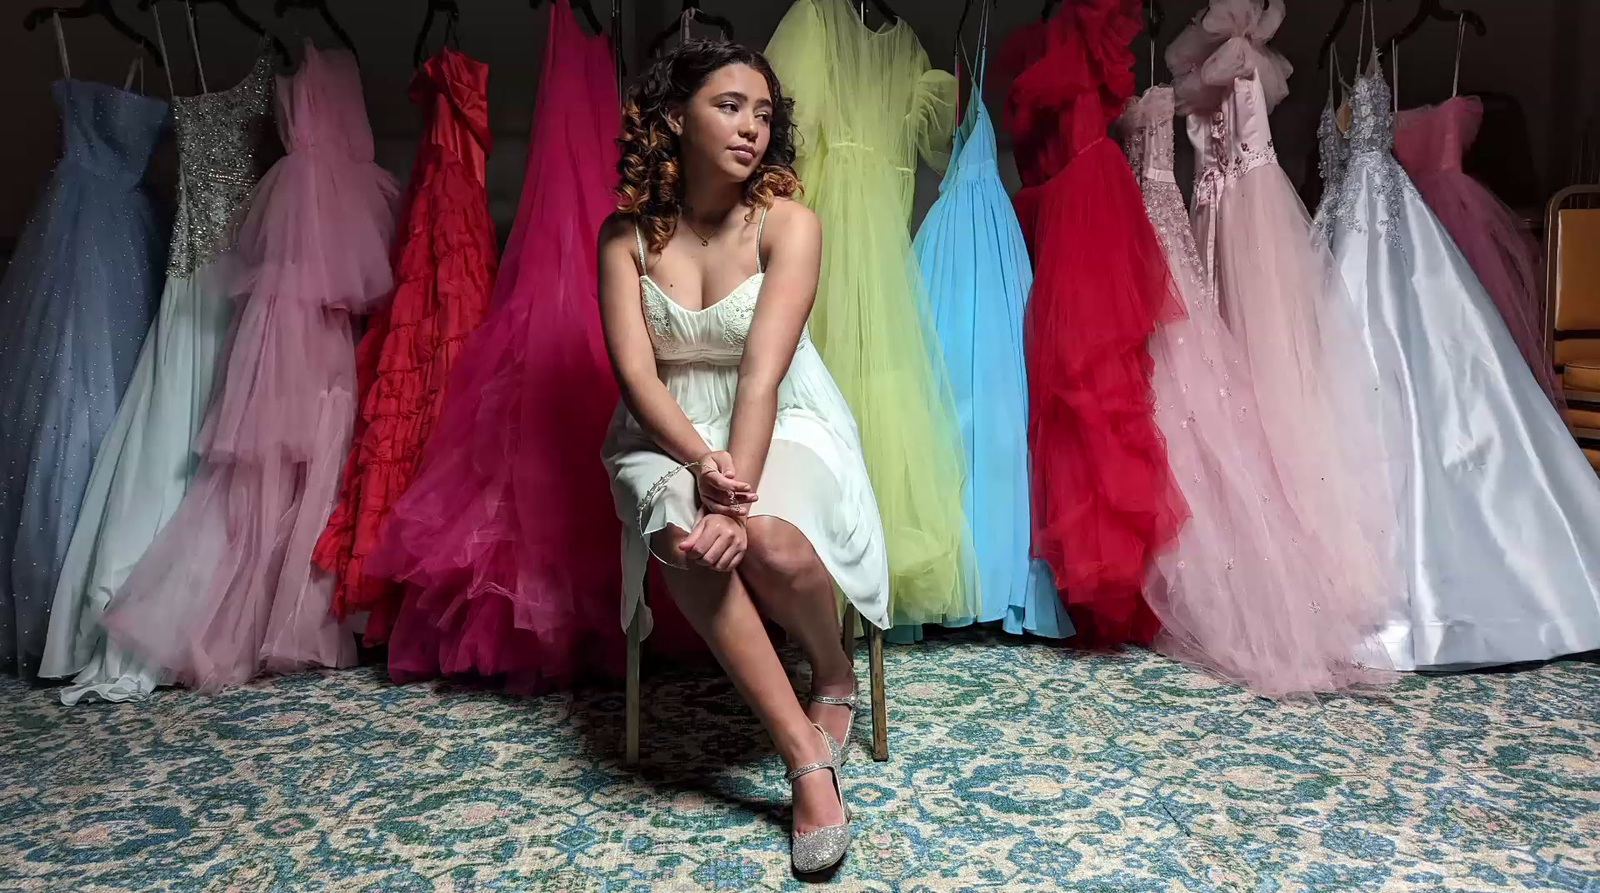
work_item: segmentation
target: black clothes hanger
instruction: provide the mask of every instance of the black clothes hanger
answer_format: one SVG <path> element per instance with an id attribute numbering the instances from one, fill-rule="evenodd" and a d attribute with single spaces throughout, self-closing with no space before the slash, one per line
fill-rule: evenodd
<path id="1" fill-rule="evenodd" d="M 1045 21 L 1049 19 L 1055 8 L 1059 4 L 1060 0 L 1046 0 L 1040 12 L 1040 21 Z"/>
<path id="2" fill-rule="evenodd" d="M 589 1 L 590 0 L 570 0 L 569 4 L 572 9 L 582 15 L 593 33 L 600 34 L 604 30 Z M 531 0 L 530 7 L 536 9 L 550 0 Z"/>
<path id="3" fill-rule="evenodd" d="M 1344 29 L 1352 12 L 1364 0 L 1343 0 L 1332 25 L 1319 46 L 1318 57 L 1318 71 L 1326 67 L 1330 52 L 1336 40 Z"/>
<path id="4" fill-rule="evenodd" d="M 671 37 L 686 27 L 688 20 L 694 20 L 719 29 L 726 40 L 733 40 L 734 30 L 731 22 L 724 17 L 705 12 L 697 0 L 684 0 L 677 22 L 665 29 L 654 37 L 647 50 L 647 57 L 655 57 Z"/>
<path id="5" fill-rule="evenodd" d="M 1165 11 L 1160 0 L 1145 0 L 1145 19 L 1147 36 L 1153 42 L 1158 39 L 1165 20 Z"/>
<path id="6" fill-rule="evenodd" d="M 1440 0 L 1422 0 L 1412 19 L 1401 30 L 1378 46 L 1389 47 L 1396 43 L 1403 42 L 1415 34 L 1430 19 L 1454 23 L 1463 21 L 1472 27 L 1479 38 L 1484 37 L 1487 32 L 1486 24 L 1480 15 L 1470 10 L 1452 10 L 1445 8 Z"/>
<path id="7" fill-rule="evenodd" d="M 456 41 L 460 12 L 457 0 L 426 0 L 426 8 L 424 20 L 414 43 L 413 54 L 413 67 L 420 67 L 423 63 L 426 40 L 432 29 L 437 15 L 443 15 L 445 19 L 444 41 L 446 45 L 456 45 Z"/>
<path id="8" fill-rule="evenodd" d="M 128 25 L 116 12 L 110 0 L 85 0 L 76 7 L 38 7 L 27 13 L 23 21 L 23 28 L 30 31 L 54 16 L 64 19 L 76 19 L 97 16 L 104 18 L 113 29 L 145 50 L 155 61 L 157 67 L 165 67 L 166 62 L 157 44 Z"/>
<path id="9" fill-rule="evenodd" d="M 291 9 L 314 11 L 319 13 L 324 22 L 346 48 L 359 59 L 353 40 L 334 18 L 328 4 L 330 0 L 276 0 L 274 7 L 274 15 L 280 19 Z"/>
<path id="10" fill-rule="evenodd" d="M 228 12 L 243 26 L 260 37 L 268 38 L 281 61 L 286 65 L 292 61 L 288 48 L 278 36 L 270 32 L 260 23 L 251 17 L 241 8 L 236 0 L 188 0 L 193 6 L 200 6 L 208 4 L 219 5 Z M 148 10 L 161 0 L 139 0 L 138 8 L 142 11 Z"/>

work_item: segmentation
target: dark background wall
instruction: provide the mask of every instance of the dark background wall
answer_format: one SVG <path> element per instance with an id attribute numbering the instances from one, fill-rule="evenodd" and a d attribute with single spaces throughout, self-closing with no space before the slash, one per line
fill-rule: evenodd
<path id="1" fill-rule="evenodd" d="M 1589 49 L 1600 43 L 1600 3 L 1593 0 L 1463 0 L 1488 22 L 1487 38 L 1468 37 L 1460 74 L 1463 92 L 1487 91 L 1505 97 L 1495 105 L 1521 114 L 1496 117 L 1489 159 L 1479 158 L 1515 204 L 1533 207 L 1550 191 L 1568 182 L 1580 134 L 1593 118 L 1600 95 L 1600 56 Z M 0 102 L 9 124 L 0 151 L 0 244 L 16 236 L 58 152 L 58 126 L 48 84 L 61 73 L 49 25 L 28 33 L 19 22 L 34 0 L 4 0 L 0 23 Z M 491 193 L 502 232 L 509 224 L 521 184 L 549 5 L 534 10 L 527 0 L 461 0 L 460 48 L 492 65 L 491 106 L 497 142 L 491 168 Z M 413 42 L 423 14 L 423 0 L 332 0 L 332 7 L 361 53 L 369 114 L 379 141 L 379 160 L 403 177 L 408 170 L 421 120 L 406 96 Z M 1296 65 L 1291 97 L 1274 115 L 1275 136 L 1284 167 L 1297 182 L 1314 175 L 1314 125 L 1327 91 L 1327 73 L 1316 69 L 1316 51 L 1337 10 L 1337 0 L 1289 0 L 1288 20 L 1272 44 Z M 1449 96 L 1456 29 L 1433 23 L 1402 47 L 1401 104 L 1434 103 Z M 255 40 L 215 4 L 197 8 L 208 86 L 229 86 L 248 69 Z M 135 48 L 96 19 L 65 22 L 74 76 L 121 83 Z M 962 0 L 889 0 L 916 30 L 936 64 L 949 68 Z M 763 46 L 790 4 L 789 0 L 704 0 L 703 7 L 732 19 L 740 42 Z M 677 0 L 623 0 L 629 72 L 638 73 L 644 48 L 654 34 L 676 21 Z M 180 94 L 198 91 L 180 3 L 167 1 L 160 8 Z M 303 34 L 329 45 L 333 39 L 314 15 L 291 11 L 283 21 L 271 18 L 271 0 L 240 0 L 243 6 L 295 47 Z M 997 44 L 1018 25 L 1037 19 L 1041 0 L 999 0 L 992 29 Z M 1379 34 L 1388 35 L 1411 17 L 1418 0 L 1375 0 Z M 1179 32 L 1203 0 L 1163 0 L 1165 22 L 1160 47 Z M 131 0 L 114 0 L 126 19 L 148 35 L 156 33 L 152 18 Z M 1355 15 L 1338 44 L 1346 61 L 1356 52 Z M 1004 85 L 991 80 L 988 100 L 997 117 L 1003 107 Z M 1140 87 L 1148 85 L 1149 46 L 1138 42 Z M 924 171 L 918 213 L 931 199 L 936 181 Z M 152 67 L 145 83 L 150 92 L 166 93 L 165 79 Z M 172 164 L 168 157 L 156 164 L 157 189 Z M 609 0 L 594 0 L 604 17 Z"/>

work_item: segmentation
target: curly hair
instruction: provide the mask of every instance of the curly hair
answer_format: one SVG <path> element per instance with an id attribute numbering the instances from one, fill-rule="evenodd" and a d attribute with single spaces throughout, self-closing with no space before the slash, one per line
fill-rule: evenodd
<path id="1" fill-rule="evenodd" d="M 769 144 L 759 167 L 744 183 L 744 200 L 752 207 L 769 207 L 776 198 L 792 196 L 802 189 L 793 167 L 796 157 L 796 136 L 792 100 L 785 96 L 774 71 L 761 53 L 728 41 L 690 39 L 657 60 L 628 91 L 623 116 L 622 156 L 619 162 L 618 211 L 635 216 L 652 251 L 660 251 L 674 234 L 681 209 L 682 191 L 679 141 L 668 125 L 668 112 L 674 104 L 687 102 L 716 71 L 733 64 L 745 64 L 764 76 L 773 102 Z"/>

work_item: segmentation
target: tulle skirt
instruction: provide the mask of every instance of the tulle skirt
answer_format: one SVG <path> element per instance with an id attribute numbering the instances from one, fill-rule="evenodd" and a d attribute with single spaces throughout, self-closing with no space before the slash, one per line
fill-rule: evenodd
<path id="1" fill-rule="evenodd" d="M 47 185 L 0 282 L 0 457 L 0 670 L 31 677 L 38 669 L 45 646 L 53 597 L 99 445 L 113 427 L 119 401 L 132 376 L 159 291 L 164 245 L 158 219 L 144 193 L 89 171 L 76 162 L 64 160 Z"/>
<path id="2" fill-rule="evenodd" d="M 395 506 L 378 549 L 368 557 L 367 572 L 407 582 L 408 591 L 390 641 L 390 673 L 399 682 L 445 676 L 499 677 L 508 688 L 524 692 L 566 686 L 587 675 L 617 675 L 624 647 L 615 601 L 622 588 L 619 524 L 613 511 L 607 473 L 598 453 L 619 396 L 601 342 L 593 273 L 580 250 L 540 257 L 541 287 L 514 291 L 469 339 L 449 383 L 447 401 L 414 483 Z"/>
<path id="3" fill-rule="evenodd" d="M 1542 388 L 1559 410 L 1566 406 L 1547 344 L 1540 247 L 1520 228 L 1512 211 L 1481 183 L 1459 170 L 1440 170 L 1416 177 L 1413 181 L 1427 203 L 1461 251 L 1497 307 L 1519 349 Z"/>
<path id="4" fill-rule="evenodd" d="M 394 225 L 395 182 L 375 164 L 353 161 L 330 150 L 301 150 L 281 159 L 267 175 L 240 233 L 243 303 L 232 333 L 222 388 L 210 409 L 200 440 L 201 469 L 177 512 L 133 571 L 105 617 L 112 640 L 191 686 L 208 691 L 247 681 L 260 670 L 286 671 L 312 665 L 340 667 L 355 663 L 354 639 L 330 615 L 334 579 L 311 564 L 312 550 L 331 512 L 355 414 L 354 344 L 349 312 L 387 296 L 392 284 L 387 247 Z"/>
<path id="5" fill-rule="evenodd" d="M 1034 550 L 1051 565 L 1080 637 L 1089 644 L 1149 643 L 1160 626 L 1141 595 L 1153 559 L 1172 544 L 1188 512 L 1172 478 L 1163 441 L 1155 422 L 1148 341 L 1160 321 L 1182 313 L 1170 286 L 1165 259 L 1124 156 L 1108 138 L 1085 149 L 1047 184 L 1022 190 L 1015 201 L 1036 262 L 1035 285 L 1025 321 L 1031 394 L 1030 435 L 1034 473 Z"/>
<path id="6" fill-rule="evenodd" d="M 1346 573 L 1323 547 L 1315 525 L 1304 525 L 1284 497 L 1258 409 L 1251 373 L 1243 350 L 1226 328 L 1204 274 L 1176 184 L 1146 183 L 1146 201 L 1172 268 L 1174 282 L 1188 310 L 1187 317 L 1164 325 L 1151 340 L 1158 422 L 1166 437 L 1168 460 L 1192 514 L 1175 546 L 1159 556 L 1146 594 L 1162 625 L 1157 649 L 1270 697 L 1327 691 L 1389 678 L 1358 663 L 1358 655 L 1385 620 L 1384 609 L 1344 584 Z"/>
<path id="7" fill-rule="evenodd" d="M 857 151 L 861 157 L 817 165 L 806 185 L 806 201 L 821 219 L 828 238 L 810 326 L 814 342 L 859 423 L 864 453 L 887 536 L 893 595 L 892 622 L 896 625 L 969 622 L 978 615 L 979 591 L 962 499 L 965 473 L 959 425 L 937 338 L 927 314 L 922 282 L 905 222 L 902 195 L 894 178 L 908 175 L 884 168 L 882 158 L 868 150 L 837 147 L 834 152 Z"/>
<path id="8" fill-rule="evenodd" d="M 1381 425 L 1397 417 L 1393 384 L 1380 388 L 1378 373 L 1363 341 L 1359 320 L 1319 228 L 1314 227 L 1287 178 L 1276 164 L 1256 167 L 1228 185 L 1217 211 L 1217 282 L 1228 327 L 1243 348 L 1273 466 L 1285 499 L 1301 527 L 1317 534 L 1308 558 L 1331 574 L 1328 598 L 1315 601 L 1326 622 L 1343 630 L 1386 615 L 1405 585 L 1397 564 L 1395 536 L 1398 519 Z"/>

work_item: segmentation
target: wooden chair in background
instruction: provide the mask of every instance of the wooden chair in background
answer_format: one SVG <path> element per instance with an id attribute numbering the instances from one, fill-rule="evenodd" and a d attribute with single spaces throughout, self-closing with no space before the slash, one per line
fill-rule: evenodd
<path id="1" fill-rule="evenodd" d="M 1548 346 L 1568 404 L 1566 423 L 1594 467 L 1600 472 L 1600 185 L 1571 186 L 1556 193 L 1546 207 L 1546 301 Z"/>

